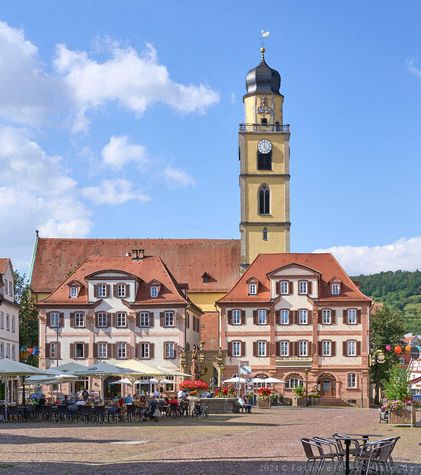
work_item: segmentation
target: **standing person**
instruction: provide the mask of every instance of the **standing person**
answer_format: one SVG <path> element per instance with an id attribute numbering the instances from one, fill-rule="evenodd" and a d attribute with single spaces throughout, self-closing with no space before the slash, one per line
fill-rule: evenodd
<path id="1" fill-rule="evenodd" d="M 82 397 L 84 401 L 87 401 L 89 398 L 89 391 L 85 388 L 82 393 Z"/>
<path id="2" fill-rule="evenodd" d="M 177 394 L 178 399 L 180 400 L 184 400 L 188 397 L 187 396 L 186 392 L 182 389 L 180 389 Z"/>

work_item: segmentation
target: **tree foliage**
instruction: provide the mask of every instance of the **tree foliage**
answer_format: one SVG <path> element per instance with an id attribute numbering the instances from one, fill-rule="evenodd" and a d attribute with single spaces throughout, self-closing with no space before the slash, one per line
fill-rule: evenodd
<path id="1" fill-rule="evenodd" d="M 391 370 L 389 376 L 389 380 L 385 382 L 384 389 L 386 398 L 389 400 L 394 400 L 403 401 L 410 396 L 408 380 L 408 376 L 405 370 L 399 367 L 399 365 L 395 365 Z"/>
<path id="2" fill-rule="evenodd" d="M 26 347 L 33 347 L 38 345 L 38 313 L 35 305 L 32 299 L 29 283 L 25 275 L 21 275 L 18 271 L 15 271 L 15 297 L 16 301 L 19 305 L 19 321 L 20 345 Z M 37 365 L 37 357 L 30 355 L 26 362 L 29 364 Z"/>

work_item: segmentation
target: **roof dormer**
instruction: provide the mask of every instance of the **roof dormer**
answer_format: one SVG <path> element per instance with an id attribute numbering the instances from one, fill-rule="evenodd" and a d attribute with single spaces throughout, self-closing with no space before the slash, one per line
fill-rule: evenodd
<path id="1" fill-rule="evenodd" d="M 162 286 L 161 282 L 158 282 L 160 281 L 154 279 L 147 284 L 149 288 L 149 294 L 151 298 L 158 298 L 160 294 Z"/>
<path id="2" fill-rule="evenodd" d="M 248 286 L 248 295 L 253 296 L 258 294 L 259 288 L 259 280 L 254 277 L 250 277 L 246 282 Z"/>
<path id="3" fill-rule="evenodd" d="M 80 293 L 80 291 L 83 286 L 79 281 L 73 280 L 75 281 L 68 282 L 67 284 L 69 288 L 69 298 L 73 299 L 78 297 Z"/>
<path id="4" fill-rule="evenodd" d="M 342 290 L 342 282 L 338 277 L 334 277 L 329 281 L 330 293 L 331 295 L 336 296 L 341 294 Z"/>

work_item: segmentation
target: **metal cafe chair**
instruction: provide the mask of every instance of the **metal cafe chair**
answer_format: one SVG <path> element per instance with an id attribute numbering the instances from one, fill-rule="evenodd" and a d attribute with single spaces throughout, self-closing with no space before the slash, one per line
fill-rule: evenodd
<path id="1" fill-rule="evenodd" d="M 362 473 L 367 475 L 371 471 L 375 470 L 375 473 L 379 473 L 384 470 L 385 473 L 394 473 L 393 463 L 390 462 L 390 457 L 397 440 L 380 440 L 371 442 L 367 442 L 361 450 L 361 453 L 356 456 L 356 464 L 354 469 L 355 473 Z"/>
<path id="2" fill-rule="evenodd" d="M 345 469 L 344 460 L 345 453 L 341 449 L 339 442 L 333 438 L 324 438 L 316 436 L 312 439 L 321 444 L 325 448 L 324 452 L 325 456 L 328 456 L 332 463 L 333 467 L 333 472 L 337 472 L 339 468 Z"/>
<path id="3" fill-rule="evenodd" d="M 333 466 L 335 463 L 335 457 L 331 451 L 324 451 L 322 443 L 313 439 L 303 438 L 299 440 L 301 440 L 303 447 L 307 460 L 304 470 L 304 474 L 308 473 L 313 474 L 319 475 L 321 472 L 326 462 L 332 462 Z M 307 472 L 308 468 L 311 471 Z"/>

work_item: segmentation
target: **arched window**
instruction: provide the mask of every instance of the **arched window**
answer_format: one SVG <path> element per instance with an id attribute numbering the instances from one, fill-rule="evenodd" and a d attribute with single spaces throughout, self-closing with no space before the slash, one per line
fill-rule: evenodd
<path id="1" fill-rule="evenodd" d="M 264 215 L 269 214 L 270 210 L 270 191 L 269 187 L 265 184 L 263 184 L 260 188 L 258 193 L 259 197 L 259 214 Z"/>
<path id="2" fill-rule="evenodd" d="M 262 153 L 259 151 L 257 151 L 257 169 L 260 170 L 272 170 L 272 150 L 270 150 L 270 151 L 266 153 Z"/>
<path id="3" fill-rule="evenodd" d="M 265 226 L 265 228 L 263 228 L 263 240 L 267 241 L 268 239 L 268 230 Z"/>

